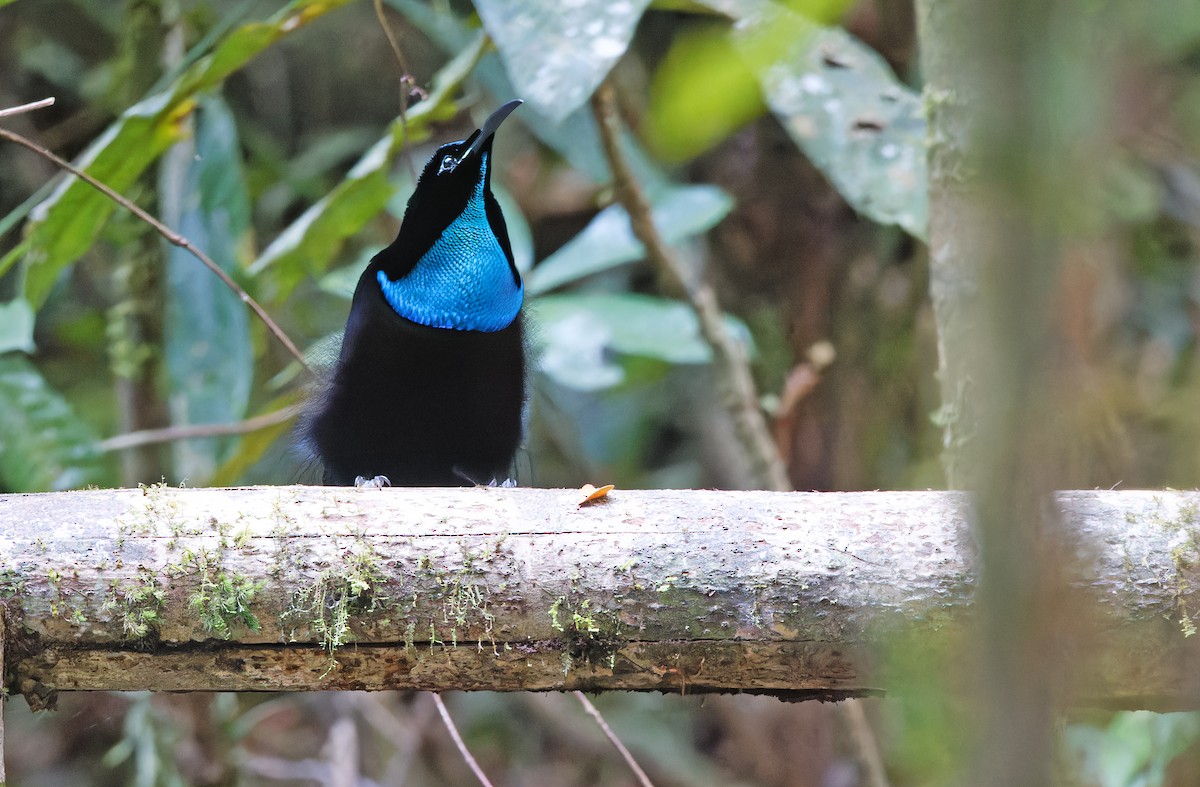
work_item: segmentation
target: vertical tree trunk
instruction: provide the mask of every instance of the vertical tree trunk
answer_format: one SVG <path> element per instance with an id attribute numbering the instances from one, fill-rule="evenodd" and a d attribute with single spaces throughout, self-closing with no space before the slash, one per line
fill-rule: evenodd
<path id="1" fill-rule="evenodd" d="M 124 245 L 120 262 L 112 277 L 114 304 L 108 312 L 108 330 L 110 365 L 116 378 L 115 382 L 119 429 L 124 433 L 166 426 L 168 422 L 165 405 L 158 393 L 156 382 L 159 361 L 156 348 L 161 347 L 162 319 L 161 271 L 163 255 L 154 231 L 140 223 L 126 219 L 133 235 Z M 161 73 L 160 61 L 165 30 L 162 20 L 162 3 L 158 0 L 127 0 L 122 15 L 121 56 L 116 66 L 119 77 L 114 80 L 114 99 L 125 107 L 139 101 Z M 162 445 L 146 445 L 122 453 L 122 484 L 153 483 L 162 478 L 167 453 Z"/>
<path id="2" fill-rule="evenodd" d="M 981 786 L 1050 784 L 1056 706 L 1081 615 L 1073 609 L 1061 575 L 1074 553 L 1064 537 L 1050 493 L 1059 477 L 1065 436 L 1055 425 L 1054 326 L 1050 306 L 1068 233 L 1065 211 L 1090 198 L 1079 194 L 1069 163 L 1085 111 L 1092 75 L 1070 59 L 1087 57 L 1092 47 L 1077 39 L 1090 17 L 1073 2 L 1047 4 L 1023 0 L 917 0 L 929 116 L 931 217 L 931 293 L 937 321 L 946 467 L 950 485 L 976 491 L 975 530 L 980 549 L 978 629 L 970 672 L 978 677 L 975 701 L 975 753 L 961 782 Z"/>

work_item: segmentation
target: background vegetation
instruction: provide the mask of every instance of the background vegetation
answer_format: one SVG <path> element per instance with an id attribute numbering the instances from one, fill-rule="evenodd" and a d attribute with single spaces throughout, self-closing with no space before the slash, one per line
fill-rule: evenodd
<path id="1" fill-rule="evenodd" d="M 694 280 L 711 282 L 736 338 L 751 350 L 758 390 L 790 482 L 797 489 L 926 488 L 970 484 L 1002 432 L 1048 435 L 1058 487 L 1195 486 L 1200 476 L 1196 269 L 1200 221 L 1200 15 L 1192 3 L 1055 2 L 971 16 L 986 6 L 898 0 L 647 2 L 385 1 L 382 24 L 369 1 L 0 0 L 0 108 L 55 95 L 56 106 L 2 122 L 80 165 L 194 241 L 256 298 L 316 364 L 328 359 L 364 261 L 394 237 L 412 177 L 437 142 L 460 137 L 503 99 L 527 99 L 497 140 L 498 189 L 528 287 L 535 365 L 530 436 L 519 470 L 524 485 L 759 486 L 716 394 L 709 350 L 675 284 L 649 265 L 612 190 L 589 99 L 607 80 L 628 132 L 622 141 L 660 229 Z M 106 199 L 15 144 L 0 143 L 0 488 L 17 491 L 144 483 L 287 483 L 314 479 L 291 440 L 289 416 L 307 381 L 302 368 L 207 270 Z M 68 699 L 59 715 L 28 717 L 19 701 L 7 705 L 10 778 L 17 784 L 468 783 L 426 697 L 179 698 L 114 695 Z M 861 784 L 860 752 L 830 709 L 761 698 L 616 697 L 599 703 L 658 784 Z M 485 770 L 507 784 L 630 784 L 630 775 L 570 698 L 469 695 L 451 705 Z M 964 783 L 973 760 L 971 704 L 941 683 L 956 643 L 899 643 L 886 655 L 911 687 L 870 710 L 894 784 Z M 1040 759 L 1054 780 L 1082 784 L 1193 784 L 1200 776 L 1195 715 L 1120 714 L 1071 719 L 1065 730 L 1030 724 L 1056 745 Z M 271 426 L 241 435 L 144 443 L 127 435 L 264 417 Z M 997 295 L 974 331 L 954 318 Z M 1029 418 L 997 422 L 975 416 L 1007 407 Z M 982 249 L 976 276 L 965 248 Z"/>

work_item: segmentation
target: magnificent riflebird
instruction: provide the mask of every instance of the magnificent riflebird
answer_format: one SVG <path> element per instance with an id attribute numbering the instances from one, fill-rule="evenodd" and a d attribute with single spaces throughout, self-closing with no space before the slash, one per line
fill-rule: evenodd
<path id="1" fill-rule="evenodd" d="M 339 355 L 330 378 L 314 398 L 301 426 L 306 440 L 323 465 L 325 484 L 344 485 L 383 475 L 392 485 L 461 485 L 507 479 L 521 436 L 525 396 L 525 353 L 520 312 L 524 290 L 499 204 L 491 191 L 493 137 L 501 122 L 523 102 L 513 99 L 497 109 L 469 138 L 440 146 L 422 171 L 394 242 L 374 256 L 357 281 Z"/>

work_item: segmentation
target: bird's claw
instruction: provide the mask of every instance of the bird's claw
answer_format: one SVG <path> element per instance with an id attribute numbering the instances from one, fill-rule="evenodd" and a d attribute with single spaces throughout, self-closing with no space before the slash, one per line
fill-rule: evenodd
<path id="1" fill-rule="evenodd" d="M 370 489 L 372 488 L 379 489 L 392 486 L 389 478 L 382 475 L 377 475 L 369 479 L 360 475 L 355 478 L 354 487 Z"/>

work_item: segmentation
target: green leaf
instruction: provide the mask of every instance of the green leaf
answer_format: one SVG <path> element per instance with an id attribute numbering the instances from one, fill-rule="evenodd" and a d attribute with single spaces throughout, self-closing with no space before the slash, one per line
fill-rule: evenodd
<path id="1" fill-rule="evenodd" d="M 278 441 L 286 438 L 295 425 L 294 420 L 282 423 L 242 435 L 231 454 L 224 461 L 211 477 L 211 483 L 215 486 L 230 486 L 245 482 L 246 477 L 256 463 L 260 462 Z M 298 403 L 304 393 L 298 389 L 294 389 L 272 400 L 263 408 L 263 412 L 272 412 Z M 277 471 L 270 474 L 277 479 Z M 303 482 L 294 478 L 289 482 Z"/>
<path id="2" fill-rule="evenodd" d="M 212 53 L 185 70 L 171 87 L 131 107 L 83 152 L 75 164 L 120 193 L 127 190 L 159 155 L 184 134 L 186 116 L 195 108 L 194 94 L 212 87 L 243 66 L 272 43 L 349 0 L 295 0 L 265 22 L 248 23 L 235 30 Z M 30 245 L 26 257 L 25 296 L 35 308 L 40 307 L 63 269 L 79 258 L 91 245 L 116 206 L 109 198 L 76 178 L 66 177 L 48 198 L 32 210 L 25 232 Z"/>
<path id="3" fill-rule="evenodd" d="M 619 205 L 611 205 L 600 212 L 580 233 L 534 268 L 527 282 L 527 290 L 531 295 L 546 292 L 589 275 L 644 258 L 644 247 L 634 236 L 625 209 Z M 673 244 L 691 236 L 706 232 L 722 220 L 732 208 L 732 199 L 717 187 L 709 185 L 690 185 L 655 190 L 651 195 L 653 220 L 666 242 Z"/>
<path id="4" fill-rule="evenodd" d="M 733 35 L 725 25 L 707 25 L 683 29 L 674 39 L 654 74 L 645 128 L 650 147 L 667 160 L 683 161 L 699 155 L 722 141 L 739 128 L 766 111 L 757 76 L 734 46 Z"/>
<path id="5" fill-rule="evenodd" d="M 35 317 L 32 308 L 28 302 L 19 298 L 0 305 L 0 354 L 15 350 L 31 354 L 34 350 L 33 333 Z"/>
<path id="6" fill-rule="evenodd" d="M 528 276 L 533 265 L 534 247 L 532 232 L 516 201 L 498 179 L 493 179 L 491 188 L 503 214 L 516 267 L 523 276 Z"/>
<path id="7" fill-rule="evenodd" d="M 0 486 L 12 491 L 55 491 L 82 487 L 102 482 L 104 476 L 95 436 L 60 394 L 50 386 L 33 364 L 19 353 L 0 355 Z"/>
<path id="8" fill-rule="evenodd" d="M 883 58 L 842 29 L 817 27 L 800 16 L 776 8 L 742 27 L 738 37 L 742 53 L 756 69 L 768 105 L 806 156 L 825 174 L 851 206 L 878 223 L 898 225 L 917 238 L 926 238 L 928 221 L 928 187 L 925 150 L 926 125 L 919 94 L 897 81 Z"/>
<path id="9" fill-rule="evenodd" d="M 528 102 L 514 117 L 543 142 L 558 153 L 573 167 L 597 183 L 607 183 L 611 179 L 592 112 L 588 106 L 581 106 L 561 120 L 557 120 Z M 385 0 L 448 53 L 458 53 L 471 41 L 476 32 L 450 12 L 440 13 L 418 0 Z M 515 97 L 524 97 L 513 84 L 495 53 L 484 54 L 474 73 L 475 77 L 496 100 L 505 101 Z M 665 180 L 648 156 L 642 151 L 632 134 L 626 131 L 622 135 L 622 144 L 642 184 L 660 183 Z"/>
<path id="10" fill-rule="evenodd" d="M 578 0 L 564 4 L 556 0 L 475 0 L 475 5 L 486 29 L 495 42 L 518 94 L 554 122 L 561 121 L 584 104 L 628 47 L 639 21 L 650 0 Z"/>
<path id="11" fill-rule="evenodd" d="M 673 364 L 702 364 L 711 361 L 711 350 L 701 336 L 695 315 L 689 306 L 675 301 L 637 294 L 548 295 L 535 301 L 529 309 L 539 370 L 563 385 L 582 390 L 596 390 L 616 386 L 624 380 L 625 373 L 618 361 L 620 356 L 631 356 L 658 360 Z M 730 331 L 744 342 L 750 345 L 750 335 L 744 324 L 732 317 L 726 317 Z"/>
<path id="12" fill-rule="evenodd" d="M 175 246 L 167 246 L 166 279 L 165 355 L 172 423 L 178 425 L 238 422 L 245 415 L 253 376 L 253 354 L 247 310 L 241 300 L 191 254 Z M 181 143 L 164 158 L 159 187 L 165 221 L 201 248 L 228 273 L 237 269 L 239 252 L 248 246 L 251 210 L 241 167 L 241 152 L 237 131 L 227 105 L 215 96 L 201 99 L 195 143 Z M 176 470 L 196 483 L 209 479 L 233 440 L 202 439 L 174 443 Z"/>
<path id="13" fill-rule="evenodd" d="M 1147 711 L 1117 713 L 1106 730 L 1083 724 L 1070 725 L 1066 731 L 1067 743 L 1081 763 L 1081 776 L 1087 783 L 1111 787 L 1156 787 L 1166 782 L 1167 769 L 1172 760 L 1200 738 L 1200 715 L 1193 713 L 1155 713 Z"/>
<path id="14" fill-rule="evenodd" d="M 395 190 L 389 179 L 391 165 L 404 146 L 428 138 L 432 122 L 450 119 L 455 112 L 453 97 L 481 56 L 486 45 L 486 37 L 479 33 L 473 43 L 439 72 L 429 96 L 407 113 L 406 125 L 398 117 L 382 137 L 363 155 L 346 176 L 329 194 L 311 206 L 278 236 L 248 269 L 254 276 L 273 266 L 281 268 L 285 287 L 307 273 L 323 271 L 336 256 L 345 240 L 356 233 L 385 207 Z"/>
<path id="15" fill-rule="evenodd" d="M 72 263 L 90 247 L 117 204 L 91 186 L 73 177 L 68 177 L 60 182 L 48 198 L 33 209 L 26 227 L 27 252 L 24 261 L 26 270 L 25 296 L 35 307 L 40 307 L 63 268 Z M 142 101 L 125 111 L 121 117 L 93 142 L 75 163 L 80 168 L 118 192 L 126 191 L 167 146 L 178 138 L 181 132 L 181 121 L 194 106 L 190 101 L 175 103 L 170 95 L 160 94 Z"/>

